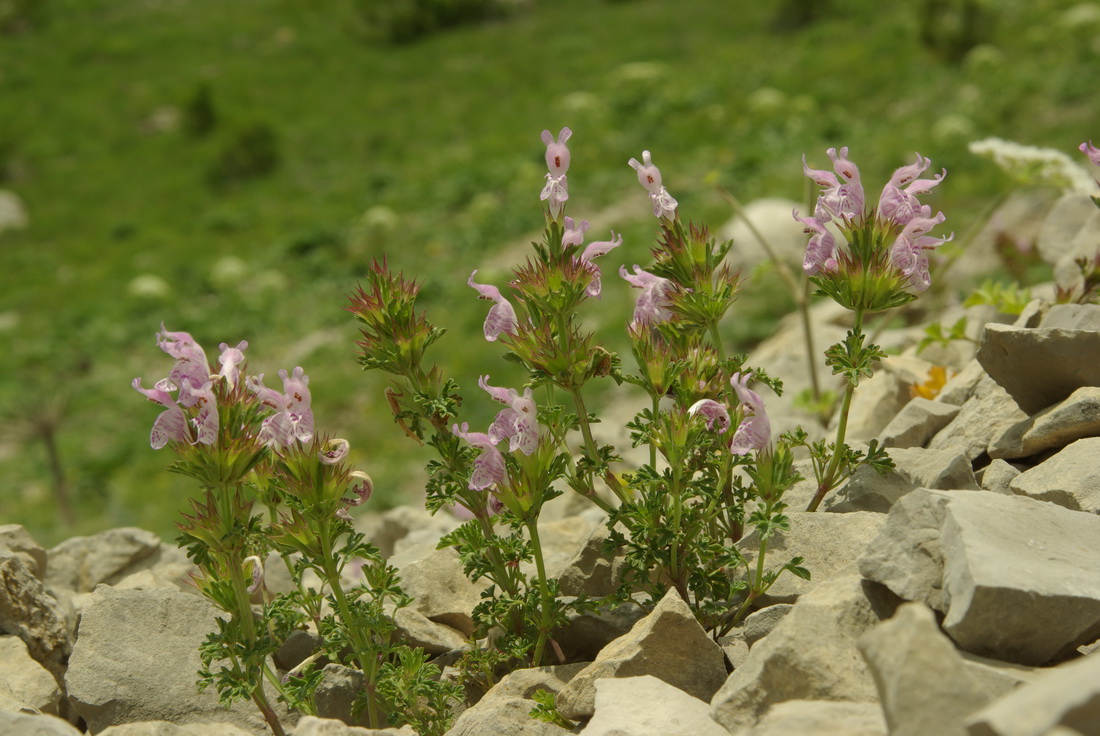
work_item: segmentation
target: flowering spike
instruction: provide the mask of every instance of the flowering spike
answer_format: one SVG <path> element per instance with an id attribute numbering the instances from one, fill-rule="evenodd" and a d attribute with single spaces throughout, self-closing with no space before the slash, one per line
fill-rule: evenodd
<path id="1" fill-rule="evenodd" d="M 518 325 L 514 308 L 495 286 L 479 284 L 473 280 L 478 270 L 474 270 L 468 280 L 468 285 L 478 291 L 480 298 L 494 301 L 495 305 L 491 307 L 484 323 L 483 329 L 486 340 L 491 342 L 496 340 L 501 333 L 514 333 L 517 329 Z"/>
<path id="2" fill-rule="evenodd" d="M 190 442 L 187 420 L 181 408 L 172 398 L 168 392 L 158 388 L 148 389 L 141 388 L 141 378 L 135 378 L 132 383 L 133 388 L 145 395 L 148 399 L 165 407 L 165 411 L 160 414 L 154 422 L 150 436 L 150 444 L 153 449 L 162 449 L 169 441 Z"/>
<path id="3" fill-rule="evenodd" d="M 507 482 L 506 471 L 503 457 L 487 434 L 482 433 L 470 432 L 468 423 L 463 423 L 461 427 L 457 424 L 452 425 L 452 433 L 477 449 L 481 450 L 481 454 L 474 461 L 474 469 L 469 482 L 469 489 L 474 490 L 484 490 L 494 485 L 503 485 Z"/>
<path id="4" fill-rule="evenodd" d="M 526 388 L 522 397 L 516 390 L 493 387 L 487 383 L 489 375 L 479 377 L 479 386 L 495 400 L 508 406 L 498 413 L 489 429 L 488 438 L 495 443 L 508 439 L 511 451 L 519 450 L 529 456 L 537 449 L 539 426 L 537 420 L 537 409 L 532 397 L 532 389 Z"/>
<path id="5" fill-rule="evenodd" d="M 732 439 L 730 449 L 732 454 L 743 455 L 753 450 L 762 450 L 770 441 L 771 430 L 770 421 L 766 414 L 763 401 L 758 394 L 747 387 L 752 373 L 734 373 L 730 382 L 742 404 L 744 416 Z"/>
<path id="6" fill-rule="evenodd" d="M 676 216 L 677 202 L 662 184 L 662 178 L 659 170 L 652 162 L 650 150 L 643 150 L 641 164 L 634 158 L 629 159 L 628 164 L 637 171 L 639 183 L 649 192 L 654 208 L 654 215 L 659 218 L 673 220 Z"/>
<path id="7" fill-rule="evenodd" d="M 646 325 L 652 325 L 667 321 L 671 318 L 672 313 L 669 309 L 671 302 L 669 298 L 673 287 L 672 282 L 667 279 L 656 276 L 643 270 L 635 263 L 634 268 L 634 275 L 629 274 L 623 265 L 619 270 L 620 276 L 629 282 L 633 287 L 643 290 L 637 300 L 631 326 Z"/>

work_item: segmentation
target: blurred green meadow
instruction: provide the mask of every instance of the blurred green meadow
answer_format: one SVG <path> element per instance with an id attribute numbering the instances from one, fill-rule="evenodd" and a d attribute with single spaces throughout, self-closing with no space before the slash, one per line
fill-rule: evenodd
<path id="1" fill-rule="evenodd" d="M 427 454 L 395 428 L 382 394 L 386 381 L 356 365 L 356 325 L 343 306 L 370 262 L 379 257 L 423 282 L 422 301 L 431 319 L 448 330 L 436 356 L 465 388 L 467 418 L 476 426 L 492 415 L 475 377 L 489 372 L 498 384 L 521 380 L 480 333 L 486 307 L 465 283 L 471 270 L 498 286 L 542 226 L 543 128 L 572 127 L 569 214 L 594 221 L 589 240 L 622 231 L 626 243 L 605 262 L 604 299 L 589 310 L 592 326 L 619 350 L 633 295 L 613 273 L 619 264 L 646 263 L 655 227 L 648 201 L 625 161 L 649 148 L 684 216 L 720 227 L 732 214 L 715 183 L 747 202 L 764 196 L 806 198 L 801 155 L 822 168 L 827 147 L 848 145 L 870 190 L 919 151 L 950 172 L 934 203 L 961 237 L 1010 183 L 992 164 L 967 153 L 968 142 L 993 135 L 1073 153 L 1082 140 L 1100 139 L 1100 14 L 1095 5 L 1056 0 L 784 1 L 760 4 L 725 0 L 532 0 L 496 7 L 488 18 L 392 42 L 380 9 L 416 6 L 414 0 L 0 0 L 0 188 L 14 192 L 26 206 L 28 226 L 0 232 L 0 336 L 6 359 L 0 377 L 0 523 L 23 523 L 45 544 L 119 525 L 139 525 L 169 538 L 192 486 L 163 470 L 174 457 L 150 449 L 147 434 L 158 411 L 129 386 L 135 376 L 150 386 L 172 366 L 153 340 L 159 326 L 191 332 L 213 357 L 220 342 L 248 341 L 249 368 L 277 386 L 276 370 L 306 367 L 320 431 L 350 439 L 354 463 L 374 476 L 376 508 L 416 499 Z M 730 340 L 744 350 L 791 307 L 775 278 L 763 273 L 746 283 L 741 309 L 726 326 Z M 67 520 L 59 492 L 72 499 Z"/>

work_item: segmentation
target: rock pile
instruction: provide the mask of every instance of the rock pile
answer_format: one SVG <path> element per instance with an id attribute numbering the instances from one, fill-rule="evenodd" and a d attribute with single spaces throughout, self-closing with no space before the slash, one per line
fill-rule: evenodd
<path id="1" fill-rule="evenodd" d="M 1100 306 L 1046 306 L 1036 301 L 1012 324 L 987 324 L 974 355 L 962 349 L 917 356 L 912 332 L 884 333 L 880 342 L 900 349 L 858 394 L 851 425 L 859 440 L 882 439 L 898 467 L 886 477 L 860 472 L 817 513 L 791 511 L 791 529 L 771 541 L 776 560 L 801 554 L 813 580 L 782 576 L 742 627 L 715 643 L 673 591 L 648 612 L 631 605 L 574 621 L 558 636 L 571 664 L 512 672 L 456 718 L 453 736 L 567 734 L 566 729 L 529 718 L 537 690 L 556 692 L 559 711 L 588 736 L 717 736 L 970 734 L 974 736 L 1100 735 L 1100 622 L 1100 359 Z M 212 694 L 194 692 L 197 645 L 214 625 L 214 610 L 185 584 L 188 563 L 179 551 L 140 529 L 115 529 L 43 550 L 17 525 L 0 526 L 0 734 L 78 734 L 76 724 L 103 736 L 204 736 L 266 733 L 265 725 L 248 702 L 226 710 Z M 370 532 L 401 572 L 416 601 L 398 620 L 407 639 L 443 656 L 465 645 L 480 588 L 463 578 L 453 552 L 436 550 L 434 542 L 451 524 L 406 507 L 370 520 Z M 543 542 L 566 594 L 600 594 L 613 585 L 615 562 L 602 556 L 600 515 L 561 499 L 561 513 L 544 521 Z M 294 736 L 412 734 L 410 728 L 369 731 L 333 718 L 285 716 Z M 935 398 L 909 398 L 909 390 L 936 363 L 955 372 Z M 800 339 L 796 322 L 749 359 L 782 374 L 762 357 L 798 354 L 782 347 Z M 333 697 L 324 714 L 349 720 L 337 670 L 325 674 Z M 836 312 L 822 306 L 815 314 L 823 333 L 838 329 Z M 814 489 L 806 482 L 789 492 L 792 509 L 804 507 Z M 796 417 L 795 406 L 777 399 L 768 404 L 777 416 Z M 302 659 L 287 646 L 279 667 Z M 748 555 L 755 546 L 750 536 L 741 542 Z"/>

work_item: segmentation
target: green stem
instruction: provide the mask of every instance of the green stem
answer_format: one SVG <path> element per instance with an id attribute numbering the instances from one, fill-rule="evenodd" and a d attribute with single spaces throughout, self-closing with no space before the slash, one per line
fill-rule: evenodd
<path id="1" fill-rule="evenodd" d="M 724 362 L 725 358 L 725 353 L 719 330 L 717 321 L 715 321 L 710 323 L 709 330 L 713 344 L 718 356 L 719 362 Z"/>
<path id="2" fill-rule="evenodd" d="M 673 507 L 672 532 L 672 543 L 670 567 L 670 577 L 682 599 L 688 600 L 687 590 L 682 579 L 682 573 L 679 562 L 680 534 L 682 511 L 682 496 L 680 464 L 678 461 L 672 469 L 672 485 L 671 494 Z"/>
<path id="3" fill-rule="evenodd" d="M 816 511 L 826 494 L 835 487 L 839 475 L 842 459 L 847 456 L 844 443 L 850 408 L 855 386 L 850 379 L 846 385 L 838 422 L 837 433 L 832 456 L 816 492 L 806 510 L 810 512 Z M 857 335 L 862 334 L 862 321 L 863 313 L 862 309 L 856 309 L 853 331 Z"/>
<path id="4" fill-rule="evenodd" d="M 809 309 L 809 294 L 810 282 L 805 280 L 801 296 L 797 302 L 803 326 L 803 333 L 806 350 L 808 371 L 810 376 L 813 398 L 815 403 L 820 402 L 821 394 L 816 359 L 816 353 L 812 330 L 812 324 Z"/>
<path id="5" fill-rule="evenodd" d="M 654 470 L 656 469 L 657 451 L 656 444 L 651 437 L 649 444 L 649 464 Z M 656 423 L 659 412 L 660 396 L 653 395 L 651 404 L 652 416 L 652 421 Z"/>
<path id="6" fill-rule="evenodd" d="M 573 387 L 568 390 L 573 398 L 588 456 L 594 463 L 599 456 L 597 448 L 588 419 L 587 410 L 579 388 Z M 626 493 L 617 477 L 608 469 L 602 479 L 623 503 L 627 500 Z M 601 499 L 599 500 L 594 488 L 591 488 L 589 498 L 604 510 L 610 513 L 613 508 Z"/>
<path id="7" fill-rule="evenodd" d="M 541 600 L 538 637 L 532 662 L 533 666 L 540 666 L 549 634 L 551 611 L 553 600 L 549 590 L 540 540 L 537 527 L 537 518 L 526 522 L 533 548 L 540 590 Z"/>

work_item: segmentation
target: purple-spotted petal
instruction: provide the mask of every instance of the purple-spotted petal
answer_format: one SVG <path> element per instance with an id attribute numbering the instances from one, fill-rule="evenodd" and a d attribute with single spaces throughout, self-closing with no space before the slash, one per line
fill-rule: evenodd
<path id="1" fill-rule="evenodd" d="M 556 140 L 549 130 L 544 130 L 541 135 L 541 139 L 547 147 L 545 158 L 548 169 L 553 176 L 558 177 L 567 174 L 570 162 L 570 153 L 566 144 L 573 132 L 567 127 L 563 127 Z"/>

